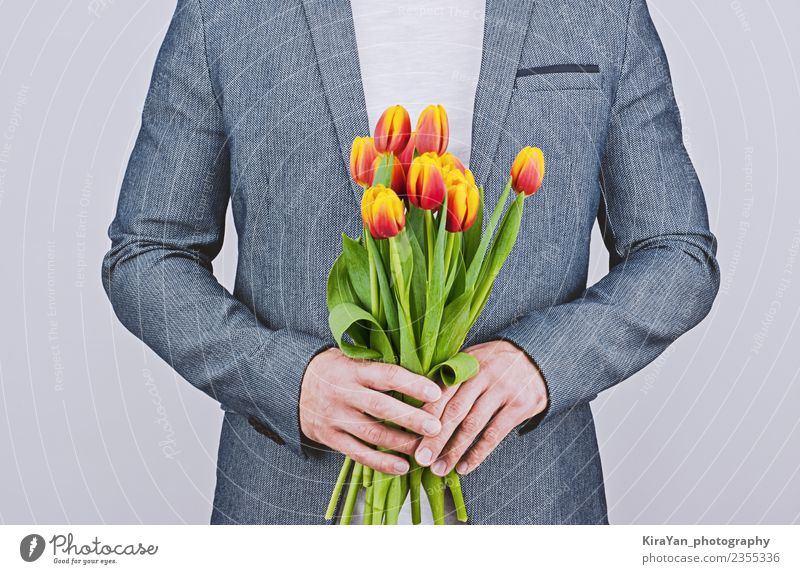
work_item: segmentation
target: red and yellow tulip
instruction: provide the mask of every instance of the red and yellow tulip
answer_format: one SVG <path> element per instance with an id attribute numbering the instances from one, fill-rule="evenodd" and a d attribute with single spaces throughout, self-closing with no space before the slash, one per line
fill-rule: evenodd
<path id="1" fill-rule="evenodd" d="M 397 155 L 397 159 L 398 158 L 403 168 L 405 174 L 407 175 L 412 161 L 415 148 L 416 134 L 412 133 L 406 146 L 404 150 Z"/>
<path id="2" fill-rule="evenodd" d="M 524 194 L 528 196 L 532 195 L 538 191 L 542 184 L 545 172 L 545 164 L 543 152 L 539 148 L 525 147 L 518 154 L 511 167 L 511 175 L 512 187 L 515 192 Z"/>
<path id="3" fill-rule="evenodd" d="M 447 193 L 447 213 L 446 230 L 453 233 L 466 231 L 475 223 L 480 205 L 480 196 L 472 172 L 468 169 L 463 172 L 452 168 L 445 177 Z"/>
<path id="4" fill-rule="evenodd" d="M 444 200 L 445 186 L 442 172 L 439 163 L 439 159 L 435 154 L 426 153 L 419 156 L 412 161 L 409 171 L 406 184 L 406 191 L 409 201 L 418 208 L 429 210 L 435 210 L 439 208 Z"/>
<path id="5" fill-rule="evenodd" d="M 373 238 L 378 239 L 387 239 L 397 235 L 405 228 L 405 206 L 399 196 L 391 189 L 382 185 L 377 185 L 366 189 L 362 199 L 361 207 L 363 220 Z"/>
<path id="6" fill-rule="evenodd" d="M 353 180 L 363 187 L 372 186 L 378 154 L 372 137 L 356 137 L 352 143 L 350 161 L 350 174 Z"/>
<path id="7" fill-rule="evenodd" d="M 442 171 L 445 176 L 452 170 L 459 170 L 462 174 L 465 173 L 466 169 L 462 162 L 453 154 L 450 151 L 440 156 L 439 161 Z"/>
<path id="8" fill-rule="evenodd" d="M 449 142 L 449 125 L 446 111 L 442 105 L 429 105 L 422 112 L 418 120 L 416 132 L 416 148 L 419 153 L 425 153 L 430 152 L 442 155 L 446 152 Z"/>
<path id="9" fill-rule="evenodd" d="M 411 126 L 410 117 L 407 111 L 403 106 L 395 105 L 386 109 L 381 116 L 375 128 L 375 146 L 379 153 L 390 153 L 399 154 L 405 149 L 411 134 Z"/>

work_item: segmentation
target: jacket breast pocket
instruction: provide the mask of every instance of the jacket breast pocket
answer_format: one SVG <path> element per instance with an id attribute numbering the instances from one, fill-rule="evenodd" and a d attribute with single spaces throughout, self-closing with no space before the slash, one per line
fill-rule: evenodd
<path id="1" fill-rule="evenodd" d="M 522 67 L 517 72 L 514 89 L 518 91 L 578 90 L 599 90 L 603 88 L 603 75 L 600 70 L 599 66 L 590 64 L 560 64 L 555 65 L 528 67 Z"/>
<path id="2" fill-rule="evenodd" d="M 517 78 L 517 84 L 513 90 L 496 161 L 501 165 L 509 165 L 520 148 L 527 145 L 540 147 L 545 155 L 546 171 L 542 190 L 536 195 L 535 208 L 525 210 L 524 229 L 537 231 L 520 234 L 519 245 L 514 251 L 510 265 L 519 264 L 519 269 L 539 269 L 543 277 L 547 276 L 547 267 L 561 268 L 559 277 L 582 277 L 585 269 L 584 239 L 590 235 L 600 196 L 599 184 L 600 162 L 605 145 L 610 106 L 609 91 L 602 87 L 602 73 L 559 72 L 525 75 Z M 556 254 L 550 260 L 545 260 L 545 248 Z M 549 289 L 552 285 L 541 285 Z"/>

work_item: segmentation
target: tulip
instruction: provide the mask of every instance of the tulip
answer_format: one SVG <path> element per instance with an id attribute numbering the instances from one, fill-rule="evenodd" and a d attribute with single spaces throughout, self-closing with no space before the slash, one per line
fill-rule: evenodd
<path id="1" fill-rule="evenodd" d="M 465 173 L 465 167 L 461 161 L 453 154 L 450 152 L 446 152 L 448 153 L 443 154 L 439 159 L 440 166 L 444 175 L 445 175 L 455 168 L 463 174 Z"/>
<path id="2" fill-rule="evenodd" d="M 475 183 L 474 177 L 471 171 L 467 169 L 464 173 L 454 169 L 447 174 L 445 181 L 448 195 L 446 229 L 452 233 L 467 231 L 475 223 L 479 209 L 480 201 L 479 191 Z"/>
<path id="3" fill-rule="evenodd" d="M 415 146 L 416 134 L 412 133 L 408 142 L 404 150 L 397 155 L 397 159 L 398 158 L 403 168 L 405 174 L 408 174 L 409 170 L 413 157 Z"/>
<path id="4" fill-rule="evenodd" d="M 378 151 L 382 153 L 391 153 L 398 154 L 405 149 L 411 134 L 411 126 L 409 114 L 405 108 L 399 105 L 395 105 L 386 109 L 381 116 L 375 128 L 375 146 Z"/>
<path id="5" fill-rule="evenodd" d="M 412 204 L 419 208 L 429 210 L 435 210 L 440 207 L 444 199 L 445 185 L 438 159 L 434 154 L 427 153 L 417 157 L 412 161 L 409 171 L 406 184 L 406 191 L 408 198 Z"/>
<path id="6" fill-rule="evenodd" d="M 373 238 L 378 239 L 387 239 L 397 235 L 405 228 L 405 217 L 403 200 L 391 189 L 382 185 L 378 185 L 366 189 L 362 199 L 362 215 L 364 222 Z"/>
<path id="7" fill-rule="evenodd" d="M 538 191 L 542 184 L 545 173 L 545 167 L 544 156 L 540 148 L 524 147 L 518 154 L 512 165 L 511 172 L 512 187 L 515 192 L 524 194 L 528 196 L 532 195 Z"/>
<path id="8" fill-rule="evenodd" d="M 358 137 L 354 139 L 351 149 L 350 164 L 350 174 L 353 180 L 363 187 L 367 187 L 373 184 L 374 172 L 378 155 L 373 138 L 369 137 Z"/>
<path id="9" fill-rule="evenodd" d="M 419 153 L 424 153 L 431 152 L 440 155 L 444 154 L 447 149 L 449 141 L 449 127 L 447 115 L 443 106 L 439 105 L 429 105 L 422 112 L 418 120 L 416 132 L 416 147 Z"/>

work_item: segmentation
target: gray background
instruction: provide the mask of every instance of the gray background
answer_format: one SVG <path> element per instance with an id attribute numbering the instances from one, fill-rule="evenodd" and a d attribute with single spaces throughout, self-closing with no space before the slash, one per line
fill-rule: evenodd
<path id="1" fill-rule="evenodd" d="M 203 523 L 209 520 L 221 410 L 175 374 L 116 322 L 99 282 L 100 261 L 109 244 L 105 235 L 137 126 L 153 62 L 176 2 L 0 0 L 0 245 L 4 245 L 0 297 L 0 523 Z M 800 46 L 796 31 L 800 9 L 796 0 L 650 0 L 651 10 L 666 46 L 685 123 L 685 138 L 706 190 L 713 230 L 719 236 L 722 289 L 711 315 L 652 365 L 594 402 L 611 518 L 614 523 L 800 523 L 800 388 L 797 383 L 800 360 L 800 191 L 797 184 L 800 123 L 800 82 L 794 60 Z M 235 273 L 235 243 L 229 240 L 215 268 L 222 282 L 230 287 Z M 595 240 L 591 276 L 596 281 L 608 268 L 601 242 Z"/>

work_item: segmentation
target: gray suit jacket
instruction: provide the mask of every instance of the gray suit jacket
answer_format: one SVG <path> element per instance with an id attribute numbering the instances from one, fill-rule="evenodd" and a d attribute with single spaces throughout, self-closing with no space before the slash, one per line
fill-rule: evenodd
<path id="1" fill-rule="evenodd" d="M 320 523 L 342 456 L 306 442 L 298 426 L 298 398 L 305 367 L 315 354 L 331 345 L 325 301 L 326 275 L 340 249 L 340 233 L 360 234 L 359 190 L 348 178 L 347 159 L 352 138 L 369 133 L 350 6 L 346 0 L 180 0 L 159 56 L 110 235 L 113 245 L 103 264 L 103 282 L 120 320 L 193 385 L 214 397 L 226 411 L 218 459 L 218 479 L 212 523 Z M 544 188 L 525 212 L 519 242 L 500 275 L 486 310 L 469 342 L 506 338 L 524 350 L 542 370 L 550 392 L 550 409 L 508 437 L 462 484 L 473 523 L 604 523 L 607 519 L 602 473 L 589 401 L 642 368 L 708 313 L 718 287 L 718 270 L 701 187 L 683 144 L 666 58 L 644 0 L 488 0 L 483 53 L 473 126 L 472 168 L 494 205 L 516 151 L 527 144 L 542 147 L 549 163 Z M 238 232 L 238 270 L 233 294 L 225 290 L 212 275 L 212 261 L 219 252 L 229 202 Z M 610 255 L 610 273 L 587 290 L 590 233 L 597 219 Z"/>

